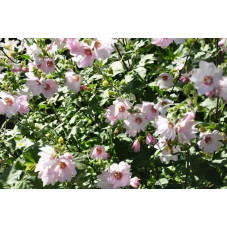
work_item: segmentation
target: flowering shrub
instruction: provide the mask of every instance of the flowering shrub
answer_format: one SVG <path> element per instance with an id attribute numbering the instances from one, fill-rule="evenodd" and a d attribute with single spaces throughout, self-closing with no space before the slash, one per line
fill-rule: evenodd
<path id="1" fill-rule="evenodd" d="M 0 39 L 0 158 L 1 162 L 0 183 L 1 188 L 129 188 L 151 189 L 168 188 L 227 188 L 227 151 L 226 147 L 227 119 L 227 63 L 226 59 L 227 43 L 226 39 L 194 39 L 164 38 L 128 39 L 52 38 L 38 39 L 27 38 L 23 39 Z"/>

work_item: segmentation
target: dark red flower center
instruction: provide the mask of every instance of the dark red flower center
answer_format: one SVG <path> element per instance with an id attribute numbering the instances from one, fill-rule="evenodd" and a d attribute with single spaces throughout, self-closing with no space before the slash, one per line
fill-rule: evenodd
<path id="1" fill-rule="evenodd" d="M 68 166 L 64 163 L 66 162 L 59 162 L 59 164 L 58 164 L 60 168 L 60 169 L 64 169 Z"/>
<path id="2" fill-rule="evenodd" d="M 206 75 L 208 76 L 205 76 L 203 80 L 204 84 L 208 86 L 212 85 L 214 81 L 212 76 Z"/>
<path id="3" fill-rule="evenodd" d="M 162 78 L 163 81 L 167 81 L 169 77 L 167 75 L 163 75 Z"/>
<path id="4" fill-rule="evenodd" d="M 135 121 L 137 124 L 141 124 L 142 123 L 142 119 L 140 117 L 136 117 L 135 120 Z"/>
<path id="5" fill-rule="evenodd" d="M 53 67 L 53 61 L 48 60 L 46 63 L 48 67 Z"/>
<path id="6" fill-rule="evenodd" d="M 115 172 L 114 175 L 114 177 L 118 180 L 122 178 L 122 173 L 120 172 Z"/>
<path id="7" fill-rule="evenodd" d="M 119 107 L 119 112 L 124 112 L 126 108 L 125 109 L 125 105 L 124 107 L 123 105 Z"/>
<path id="8" fill-rule="evenodd" d="M 210 144 L 212 142 L 212 138 L 210 136 L 206 136 L 204 139 L 204 140 L 206 144 Z"/>
<path id="9" fill-rule="evenodd" d="M 92 54 L 92 52 L 90 48 L 85 48 L 84 52 L 87 56 L 91 56 Z"/>
<path id="10" fill-rule="evenodd" d="M 13 104 L 13 100 L 9 98 L 6 98 L 5 101 L 7 106 L 12 106 Z"/>

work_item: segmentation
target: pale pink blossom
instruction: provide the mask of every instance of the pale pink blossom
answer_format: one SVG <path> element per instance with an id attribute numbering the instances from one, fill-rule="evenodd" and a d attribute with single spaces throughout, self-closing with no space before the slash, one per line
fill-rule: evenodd
<path id="1" fill-rule="evenodd" d="M 54 171 L 54 175 L 55 174 L 58 181 L 60 182 L 64 182 L 65 180 L 70 181 L 71 181 L 72 177 L 76 175 L 77 173 L 76 169 L 75 168 L 75 163 L 73 161 L 68 155 L 66 156 L 62 155 L 64 156 L 60 156 L 56 163 L 55 163 L 53 167 Z"/>
<path id="2" fill-rule="evenodd" d="M 94 48 L 94 53 L 96 58 L 102 58 L 100 59 L 104 60 L 109 57 L 114 50 L 114 47 L 113 49 L 112 45 L 115 41 L 112 39 L 97 39 L 93 40 L 93 41 L 91 45 L 92 48 Z"/>
<path id="3" fill-rule="evenodd" d="M 35 172 L 39 172 L 38 174 L 38 178 L 41 179 L 42 179 L 43 183 L 44 186 L 49 184 L 54 185 L 57 179 L 57 177 L 55 173 L 54 172 L 54 167 L 57 161 L 57 155 L 53 147 L 49 146 L 46 146 L 39 149 L 42 151 L 37 154 L 40 156 L 41 156 L 38 163 L 36 165 Z"/>
<path id="4" fill-rule="evenodd" d="M 153 136 L 149 133 L 148 133 L 146 137 L 146 144 L 151 145 L 149 144 L 154 144 L 156 141 L 155 137 Z"/>
<path id="5" fill-rule="evenodd" d="M 82 81 L 82 77 L 78 75 L 72 71 L 68 71 L 68 73 L 67 71 L 65 75 L 66 81 L 66 85 L 68 88 L 70 90 L 74 92 L 79 92 L 80 90 L 80 85 Z"/>
<path id="6" fill-rule="evenodd" d="M 175 146 L 172 145 L 170 140 L 160 139 L 157 144 L 154 147 L 158 150 L 155 153 L 155 155 L 158 155 L 160 159 L 160 161 L 168 164 L 171 160 L 174 161 L 178 161 L 178 155 L 180 151 L 181 153 L 180 147 L 179 145 Z"/>
<path id="7" fill-rule="evenodd" d="M 161 116 L 158 116 L 158 117 L 155 123 L 154 124 L 155 129 L 156 127 L 155 135 L 159 135 L 160 134 L 161 139 L 167 140 L 166 139 L 170 140 L 174 140 L 176 136 L 175 125 L 174 123 L 170 121 L 166 118 Z"/>
<path id="8" fill-rule="evenodd" d="M 29 112 L 29 104 L 27 100 L 28 96 L 26 95 L 21 95 L 16 98 L 16 102 L 18 103 L 19 109 L 18 107 L 18 111 L 20 114 L 24 114 Z"/>
<path id="9" fill-rule="evenodd" d="M 219 47 L 221 48 L 223 53 L 226 52 L 227 52 L 227 39 L 226 38 L 222 38 L 218 43 Z"/>
<path id="10" fill-rule="evenodd" d="M 113 105 L 112 105 L 107 109 L 105 114 L 104 115 L 106 119 L 106 122 L 110 122 L 111 125 L 115 125 L 114 124 L 116 120 L 120 120 L 127 119 L 128 115 L 129 117 L 129 112 L 127 110 L 131 108 L 132 106 L 128 99 L 124 100 L 120 98 L 117 98 L 113 103 Z"/>
<path id="11" fill-rule="evenodd" d="M 173 38 L 173 39 L 176 44 L 184 44 L 185 42 L 185 38 Z"/>
<path id="12" fill-rule="evenodd" d="M 83 42 L 81 42 L 82 46 L 78 50 L 73 52 L 73 51 L 70 52 L 73 56 L 72 60 L 76 62 L 79 68 L 84 68 L 88 66 L 92 66 L 93 64 L 95 55 L 94 54 L 90 46 L 87 44 Z"/>
<path id="13" fill-rule="evenodd" d="M 132 147 L 132 148 L 134 151 L 135 152 L 139 152 L 140 150 L 140 140 L 138 139 L 136 139 L 133 144 Z"/>
<path id="14" fill-rule="evenodd" d="M 68 49 L 70 50 L 70 54 L 73 55 L 81 54 L 83 53 L 83 49 L 82 44 L 77 40 L 79 39 L 73 38 L 69 38 L 66 43 L 67 50 Z"/>
<path id="15" fill-rule="evenodd" d="M 29 46 L 25 43 L 26 52 L 30 57 L 34 59 L 37 58 L 42 51 L 41 50 L 35 43 Z"/>
<path id="16" fill-rule="evenodd" d="M 167 89 L 173 86 L 174 85 L 173 80 L 173 76 L 171 74 L 167 73 L 163 73 L 159 75 L 156 82 L 157 84 L 160 88 L 161 89 Z"/>
<path id="17" fill-rule="evenodd" d="M 220 82 L 219 88 L 218 92 L 219 90 L 219 96 L 225 100 L 227 103 L 227 77 L 223 77 L 223 78 Z"/>
<path id="18" fill-rule="evenodd" d="M 162 116 L 166 116 L 165 115 L 170 105 L 174 103 L 173 101 L 168 99 L 158 98 L 157 108 L 158 108 L 159 112 Z"/>
<path id="19" fill-rule="evenodd" d="M 178 131 L 178 139 L 180 143 L 183 143 L 184 140 L 189 145 L 191 144 L 190 140 L 196 138 L 196 133 L 200 132 L 199 131 L 195 126 L 199 123 L 194 121 L 193 121 L 195 117 L 195 113 L 193 112 L 189 112 L 185 114 L 184 118 L 180 119 L 176 126 L 176 127 Z"/>
<path id="20" fill-rule="evenodd" d="M 39 156 L 41 156 L 37 165 L 36 166 L 35 172 L 39 172 L 38 174 L 38 178 L 42 179 L 43 183 L 44 186 L 49 184 L 53 185 L 55 184 L 57 180 L 61 182 L 64 182 L 65 180 L 70 181 L 72 177 L 76 175 L 77 173 L 75 169 L 75 165 L 72 159 L 72 155 L 70 153 L 66 153 L 63 155 L 59 157 L 58 156 L 53 147 L 49 146 L 46 146 L 39 149 L 43 152 L 39 152 Z"/>
<path id="21" fill-rule="evenodd" d="M 48 99 L 52 97 L 53 95 L 54 97 L 54 94 L 58 92 L 58 85 L 55 80 L 51 79 L 49 79 L 45 81 L 42 85 L 42 93 L 44 96 L 44 97 Z"/>
<path id="22" fill-rule="evenodd" d="M 130 184 L 134 189 L 138 189 L 140 185 L 139 179 L 140 180 L 138 177 L 133 177 L 132 179 L 131 177 Z"/>
<path id="23" fill-rule="evenodd" d="M 40 95 L 42 92 L 42 83 L 40 79 L 41 78 L 35 77 L 35 76 L 33 72 L 27 72 L 29 73 L 25 73 L 28 78 L 26 82 L 26 86 L 30 89 L 27 90 L 32 93 L 34 95 Z"/>
<path id="24" fill-rule="evenodd" d="M 213 90 L 216 89 L 218 89 L 220 80 L 222 79 L 222 69 L 220 68 L 216 68 L 216 67 L 213 62 L 211 63 L 206 62 L 204 61 L 200 61 L 199 65 L 199 69 L 196 70 L 191 77 L 190 81 L 194 82 L 195 86 L 195 87 L 198 91 L 198 94 L 201 95 L 208 93 Z"/>
<path id="25" fill-rule="evenodd" d="M 131 175 L 130 168 L 132 167 L 123 161 L 118 164 L 114 163 L 115 164 L 112 164 L 107 172 L 102 172 L 102 174 L 97 176 L 98 180 L 99 178 L 98 187 L 107 189 L 111 188 L 116 189 L 122 187 L 129 186 L 130 184 Z"/>
<path id="26" fill-rule="evenodd" d="M 2 114 L 7 114 L 5 115 L 9 118 L 13 115 L 17 113 L 19 109 L 19 107 L 16 97 L 13 96 L 7 93 L 5 93 L 1 92 L 0 94 L 1 100 L 0 109 L 1 107 L 0 112 Z"/>
<path id="27" fill-rule="evenodd" d="M 141 106 L 141 104 L 135 106 L 135 108 L 141 109 L 139 110 L 143 113 L 144 113 L 145 118 L 149 121 L 151 121 L 155 120 L 155 119 L 159 114 L 158 108 L 157 107 L 154 103 L 150 102 L 143 102 Z"/>
<path id="28" fill-rule="evenodd" d="M 145 131 L 145 129 L 147 126 L 148 122 L 143 115 L 139 113 L 134 113 L 136 114 L 131 114 L 124 122 L 124 126 L 126 129 L 126 134 L 131 135 L 129 136 L 135 137 L 137 133 L 141 131 Z"/>
<path id="29" fill-rule="evenodd" d="M 223 144 L 224 143 L 220 142 L 221 140 L 222 142 L 223 138 L 221 134 L 216 130 L 212 131 L 214 132 L 209 132 L 201 133 L 200 136 L 201 140 L 198 143 L 200 149 L 204 150 L 204 152 L 209 153 L 214 153 L 214 152 L 219 150 L 219 149 Z"/>
<path id="30" fill-rule="evenodd" d="M 95 147 L 91 149 L 90 155 L 94 158 L 98 160 L 99 159 L 107 160 L 109 157 L 109 155 L 105 150 L 104 146 L 98 145 L 95 146 Z"/>
<path id="31" fill-rule="evenodd" d="M 171 38 L 152 38 L 152 44 L 156 44 L 155 45 L 159 46 L 164 49 L 170 45 L 173 41 L 173 39 Z"/>
<path id="32" fill-rule="evenodd" d="M 40 68 L 43 72 L 47 74 L 49 73 L 53 73 L 55 70 L 55 63 L 53 59 L 44 59 L 41 64 Z"/>

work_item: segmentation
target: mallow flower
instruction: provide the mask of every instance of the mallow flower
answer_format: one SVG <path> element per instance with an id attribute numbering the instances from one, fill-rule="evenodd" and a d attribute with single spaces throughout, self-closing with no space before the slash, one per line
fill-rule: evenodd
<path id="1" fill-rule="evenodd" d="M 105 151 L 105 147 L 100 145 L 97 145 L 91 149 L 90 155 L 94 158 L 98 160 L 99 159 L 107 160 L 109 158 L 109 154 Z"/>
<path id="2" fill-rule="evenodd" d="M 178 139 L 180 143 L 183 143 L 184 140 L 189 145 L 191 144 L 190 140 L 196 138 L 196 132 L 197 134 L 199 130 L 196 128 L 195 127 L 198 123 L 194 121 L 193 121 L 195 117 L 195 113 L 193 112 L 189 112 L 185 114 L 184 118 L 180 119 L 177 124 L 176 126 L 178 134 Z"/>
<path id="3" fill-rule="evenodd" d="M 195 70 L 195 71 L 191 77 L 190 79 L 193 83 L 194 82 L 195 87 L 197 90 L 199 95 L 203 95 L 210 92 L 215 89 L 218 89 L 220 80 L 222 79 L 222 69 L 220 68 L 216 68 L 215 64 L 213 63 L 214 62 L 210 63 L 204 61 L 200 61 L 199 66 L 199 68 Z"/>
<path id="4" fill-rule="evenodd" d="M 205 132 L 200 134 L 200 136 L 201 140 L 198 143 L 200 149 L 204 150 L 204 152 L 209 153 L 214 153 L 214 152 L 219 150 L 219 149 L 223 144 L 224 143 L 220 142 L 221 140 L 222 142 L 223 138 L 221 134 L 216 130 L 212 131 L 214 132 Z"/>
<path id="5" fill-rule="evenodd" d="M 98 175 L 97 177 L 99 181 L 97 185 L 98 185 L 98 187 L 105 189 L 116 189 L 121 187 L 130 186 L 130 182 L 131 176 L 132 175 L 130 171 L 131 166 L 126 163 L 126 162 L 123 161 L 118 164 L 115 163 L 110 166 L 108 171 L 107 172 L 103 171 L 102 174 Z"/>
<path id="6" fill-rule="evenodd" d="M 155 135 L 160 135 L 161 139 L 166 140 L 174 140 L 176 136 L 176 130 L 175 132 L 176 127 L 174 123 L 168 120 L 166 117 L 158 116 L 156 121 L 155 122 L 153 126 L 156 128 Z"/>
<path id="7" fill-rule="evenodd" d="M 66 85 L 70 91 L 71 90 L 73 92 L 79 92 L 80 90 L 80 86 L 82 81 L 82 77 L 78 75 L 74 72 L 72 71 L 68 71 L 68 73 L 67 71 L 65 75 L 66 81 Z"/>
<path id="8" fill-rule="evenodd" d="M 156 81 L 157 85 L 161 88 L 159 89 L 167 89 L 173 86 L 174 85 L 173 80 L 173 76 L 171 74 L 167 73 L 163 73 L 159 75 Z"/>

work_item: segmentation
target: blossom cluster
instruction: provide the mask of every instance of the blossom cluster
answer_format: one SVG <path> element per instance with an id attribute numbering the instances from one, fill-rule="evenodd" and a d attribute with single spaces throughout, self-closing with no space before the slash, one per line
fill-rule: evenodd
<path id="1" fill-rule="evenodd" d="M 39 172 L 38 175 L 39 178 L 42 179 L 43 183 L 44 186 L 49 184 L 53 185 L 57 182 L 55 181 L 64 182 L 65 180 L 70 181 L 71 181 L 72 177 L 76 175 L 77 173 L 75 169 L 75 164 L 74 164 L 72 155 L 70 153 L 66 153 L 60 156 L 58 155 L 53 147 L 49 146 L 45 146 L 45 147 L 40 148 L 41 152 L 39 152 L 40 159 L 36 166 L 35 171 L 35 172 Z"/>

